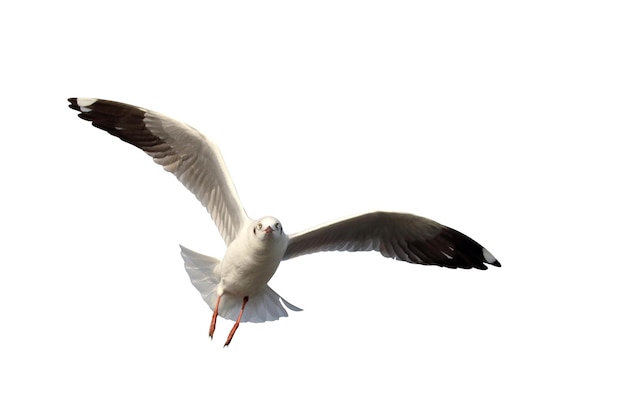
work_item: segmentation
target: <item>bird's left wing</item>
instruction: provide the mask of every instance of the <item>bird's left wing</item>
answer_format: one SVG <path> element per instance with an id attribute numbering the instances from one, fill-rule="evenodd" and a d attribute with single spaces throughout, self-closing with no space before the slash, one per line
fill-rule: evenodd
<path id="1" fill-rule="evenodd" d="M 122 103 L 99 99 L 69 98 L 70 108 L 79 111 L 78 117 L 91 122 L 95 126 L 142 150 L 150 156 L 167 171 L 173 173 L 185 187 L 191 191 L 209 212 L 227 245 L 233 240 L 239 231 L 249 220 L 242 206 L 218 147 L 192 127 L 168 117 L 146 109 Z"/>
<path id="2" fill-rule="evenodd" d="M 455 230 L 442 225 L 432 220 L 410 214 L 385 212 L 373 212 L 333 222 L 291 235 L 283 260 L 320 251 L 377 251 L 386 257 L 417 264 L 436 265 L 451 268 L 470 268 L 487 269 L 486 264 L 501 266 L 496 258 L 486 249 L 469 237 Z"/>

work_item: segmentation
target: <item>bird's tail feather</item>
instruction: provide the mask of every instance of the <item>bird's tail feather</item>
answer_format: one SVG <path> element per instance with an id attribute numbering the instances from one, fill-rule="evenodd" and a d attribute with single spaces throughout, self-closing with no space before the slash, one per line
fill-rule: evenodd
<path id="1" fill-rule="evenodd" d="M 201 294 L 206 303 L 213 310 L 217 301 L 217 290 L 220 280 L 214 271 L 220 260 L 201 254 L 180 246 L 186 270 L 192 283 Z M 301 309 L 286 301 L 267 285 L 258 293 L 250 296 L 242 317 L 241 322 L 262 322 L 275 320 L 289 315 L 284 307 L 288 308 L 293 311 L 301 311 Z M 218 311 L 220 316 L 232 320 L 236 320 L 242 306 L 242 299 L 228 294 L 222 294 Z"/>

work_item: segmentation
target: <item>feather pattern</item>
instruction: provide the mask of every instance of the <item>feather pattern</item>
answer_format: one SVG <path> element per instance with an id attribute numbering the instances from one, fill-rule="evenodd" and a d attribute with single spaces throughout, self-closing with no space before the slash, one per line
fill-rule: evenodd
<path id="1" fill-rule="evenodd" d="M 470 268 L 487 269 L 485 263 L 497 266 L 501 265 L 486 249 L 469 237 L 453 229 L 426 218 L 410 214 L 385 212 L 372 212 L 332 222 L 298 233 L 291 235 L 283 260 L 320 251 L 378 251 L 385 257 L 416 264 L 435 265 L 451 268 Z"/>
<path id="2" fill-rule="evenodd" d="M 193 193 L 211 215 L 226 244 L 229 245 L 239 232 L 250 220 L 244 210 L 220 152 L 217 146 L 194 128 L 158 113 L 138 107 L 107 100 L 80 99 L 70 98 L 71 108 L 80 112 L 78 117 L 91 122 L 95 126 L 142 150 L 167 171 L 173 173 L 185 187 Z"/>

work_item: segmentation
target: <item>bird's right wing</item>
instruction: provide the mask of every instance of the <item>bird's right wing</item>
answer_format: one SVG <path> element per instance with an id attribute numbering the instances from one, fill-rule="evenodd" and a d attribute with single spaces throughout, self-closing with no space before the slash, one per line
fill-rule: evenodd
<path id="1" fill-rule="evenodd" d="M 192 127 L 163 115 L 135 106 L 107 100 L 80 98 L 69 98 L 70 108 L 79 111 L 78 117 L 91 122 L 95 126 L 142 150 L 150 156 L 167 171 L 173 173 L 185 187 L 194 194 L 210 214 L 227 245 L 234 239 L 239 231 L 250 220 L 243 208 L 220 152 L 217 146 Z"/>

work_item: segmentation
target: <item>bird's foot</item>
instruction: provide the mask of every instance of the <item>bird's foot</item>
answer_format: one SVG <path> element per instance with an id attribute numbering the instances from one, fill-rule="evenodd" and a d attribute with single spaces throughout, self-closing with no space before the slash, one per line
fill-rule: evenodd
<path id="1" fill-rule="evenodd" d="M 211 321 L 209 332 L 209 336 L 212 340 L 213 339 L 213 335 L 215 330 L 218 313 L 219 304 L 221 299 L 221 295 L 219 295 L 217 299 L 216 304 Z"/>
<path id="2" fill-rule="evenodd" d="M 237 319 L 233 327 L 230 332 L 224 345 L 224 347 L 228 346 L 231 342 L 234 335 L 236 331 L 239 326 L 243 313 L 245 306 L 248 301 L 249 297 L 247 296 L 246 295 L 243 299 L 243 301 L 241 309 Z"/>

